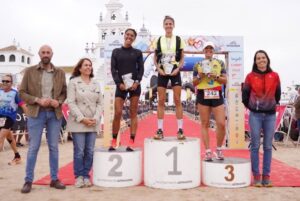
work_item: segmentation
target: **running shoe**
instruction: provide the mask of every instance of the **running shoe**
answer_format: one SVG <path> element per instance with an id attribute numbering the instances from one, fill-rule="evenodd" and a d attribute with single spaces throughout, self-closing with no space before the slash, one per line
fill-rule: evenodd
<path id="1" fill-rule="evenodd" d="M 180 128 L 177 133 L 177 139 L 180 140 L 185 140 L 186 138 L 184 135 L 183 129 Z"/>
<path id="2" fill-rule="evenodd" d="M 262 185 L 262 186 L 267 187 L 272 187 L 273 186 L 271 180 L 270 181 L 270 176 L 264 176 L 263 174 L 262 179 L 262 183 L 261 181 Z"/>
<path id="3" fill-rule="evenodd" d="M 14 158 L 10 163 L 9 161 L 8 165 L 16 165 L 21 164 L 21 158 Z"/>
<path id="4" fill-rule="evenodd" d="M 253 182 L 253 186 L 256 187 L 262 187 L 262 182 L 260 176 L 261 175 L 256 175 L 252 177 L 254 178 Z"/>
<path id="5" fill-rule="evenodd" d="M 205 154 L 204 162 L 205 161 L 213 161 L 212 158 L 212 152 L 211 151 L 207 151 Z"/>
<path id="6" fill-rule="evenodd" d="M 108 150 L 111 151 L 115 151 L 117 146 L 117 139 L 115 139 L 113 138 L 111 142 L 111 145 Z"/>
<path id="7" fill-rule="evenodd" d="M 224 160 L 224 157 L 222 149 L 217 149 L 216 152 L 216 159 L 219 160 Z"/>
<path id="8" fill-rule="evenodd" d="M 159 128 L 153 138 L 156 140 L 160 140 L 164 138 L 163 133 L 164 132 L 160 129 Z"/>

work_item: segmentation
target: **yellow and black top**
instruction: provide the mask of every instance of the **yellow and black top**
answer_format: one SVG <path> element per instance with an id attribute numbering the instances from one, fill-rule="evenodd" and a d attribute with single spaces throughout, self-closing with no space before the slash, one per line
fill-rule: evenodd
<path id="1" fill-rule="evenodd" d="M 197 78 L 198 72 L 201 72 L 205 74 L 205 77 L 201 79 L 200 83 L 196 86 L 198 90 L 208 89 L 221 90 L 222 88 L 222 84 L 215 80 L 209 77 L 209 73 L 214 73 L 218 76 L 220 76 L 222 74 L 226 74 L 226 71 L 225 66 L 223 61 L 218 59 L 213 58 L 211 59 L 205 59 L 196 63 L 194 66 L 193 71 L 193 76 Z"/>

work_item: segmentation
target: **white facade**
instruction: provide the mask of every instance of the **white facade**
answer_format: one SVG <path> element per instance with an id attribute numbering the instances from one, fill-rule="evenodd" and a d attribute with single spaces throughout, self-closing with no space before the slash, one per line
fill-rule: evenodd
<path id="1" fill-rule="evenodd" d="M 106 9 L 106 14 L 100 13 L 99 22 L 97 23 L 98 31 L 98 42 L 91 45 L 89 48 L 87 43 L 86 52 L 88 57 L 92 59 L 93 63 L 95 77 L 99 82 L 102 87 L 104 87 L 105 73 L 104 74 L 105 68 L 104 57 L 104 46 L 106 37 L 111 36 L 122 36 L 127 28 L 131 27 L 131 23 L 128 20 L 128 13 L 122 14 L 123 4 L 118 0 L 111 0 L 105 5 Z"/>
<path id="2" fill-rule="evenodd" d="M 5 74 L 13 74 L 14 80 L 15 83 L 20 81 L 21 76 L 21 72 L 27 67 L 31 66 L 32 64 L 32 59 L 34 55 L 29 51 L 23 49 L 18 45 L 13 44 L 13 45 L 6 47 L 0 49 L 0 76 L 4 75 Z"/>

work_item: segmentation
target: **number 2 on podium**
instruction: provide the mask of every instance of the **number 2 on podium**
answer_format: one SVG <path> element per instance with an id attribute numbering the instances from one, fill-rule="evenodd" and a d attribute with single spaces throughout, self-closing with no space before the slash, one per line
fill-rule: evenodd
<path id="1" fill-rule="evenodd" d="M 122 171 L 117 171 L 117 170 L 122 164 L 122 157 L 119 155 L 112 155 L 108 158 L 110 159 L 108 160 L 112 162 L 115 158 L 117 161 L 113 167 L 112 167 L 108 173 L 108 176 L 115 177 L 121 177 L 122 175 Z"/>

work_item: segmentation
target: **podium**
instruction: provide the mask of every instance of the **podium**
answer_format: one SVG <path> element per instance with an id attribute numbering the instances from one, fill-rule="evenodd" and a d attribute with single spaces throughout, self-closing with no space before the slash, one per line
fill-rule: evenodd
<path id="1" fill-rule="evenodd" d="M 201 181 L 200 178 L 200 140 L 197 138 L 188 138 L 185 140 L 179 140 L 175 137 L 166 137 L 161 140 L 155 140 L 151 138 L 146 138 L 144 142 L 144 182 L 146 186 L 155 188 L 168 189 L 186 189 L 193 188 L 199 186 Z"/>
<path id="2" fill-rule="evenodd" d="M 128 152 L 125 147 L 121 147 L 114 151 L 109 151 L 103 148 L 95 149 L 94 153 L 93 172 L 93 181 L 94 185 L 104 187 L 125 187 L 139 185 L 142 180 L 142 174 L 141 170 L 142 164 L 142 154 L 141 149 L 136 149 L 132 152 Z"/>
<path id="3" fill-rule="evenodd" d="M 242 158 L 230 158 L 230 157 L 223 160 L 218 160 L 214 159 L 213 161 L 202 161 L 202 179 L 204 184 L 208 186 L 214 187 L 229 188 L 237 188 L 249 186 L 251 183 L 251 165 L 250 160 Z"/>

